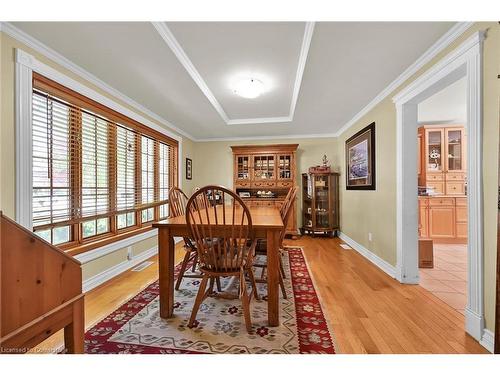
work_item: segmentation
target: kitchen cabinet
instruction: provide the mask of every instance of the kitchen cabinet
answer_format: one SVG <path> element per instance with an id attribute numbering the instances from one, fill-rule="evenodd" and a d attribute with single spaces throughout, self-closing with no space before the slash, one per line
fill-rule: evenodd
<path id="1" fill-rule="evenodd" d="M 435 193 L 449 195 L 456 195 L 458 196 L 466 194 L 466 136 L 464 127 L 456 125 L 439 127 L 428 125 L 424 125 L 418 129 L 418 182 L 419 186 L 425 186 L 434 189 Z"/>
<path id="2" fill-rule="evenodd" d="M 435 243 L 467 243 L 467 204 L 466 197 L 457 197 L 449 195 L 441 196 L 420 196 L 418 200 L 419 215 L 418 226 L 418 230 L 419 238 L 428 238 L 433 239 Z"/>

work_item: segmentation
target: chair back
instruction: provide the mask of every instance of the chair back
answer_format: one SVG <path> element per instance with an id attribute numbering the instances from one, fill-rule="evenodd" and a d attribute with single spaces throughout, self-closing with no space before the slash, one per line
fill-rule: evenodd
<path id="1" fill-rule="evenodd" d="M 169 192 L 169 202 L 170 216 L 175 217 L 185 215 L 187 202 L 188 202 L 188 198 L 184 192 L 178 187 L 172 187 Z M 189 247 L 194 248 L 192 241 L 188 238 L 184 236 L 184 244 Z"/>
<path id="2" fill-rule="evenodd" d="M 286 229 L 290 216 L 292 212 L 292 205 L 296 198 L 298 187 L 294 185 L 289 191 L 280 210 L 280 213 L 285 227 L 284 228 L 280 235 L 280 240 L 279 245 L 281 249 L 282 244 L 286 234 Z"/>
<path id="3" fill-rule="evenodd" d="M 248 208 L 239 196 L 229 189 L 219 186 L 210 185 L 201 188 L 193 194 L 187 203 L 186 212 L 186 221 L 190 235 L 196 246 L 198 253 L 198 259 L 202 268 L 209 271 L 221 273 L 235 271 L 243 266 L 250 266 L 253 260 L 255 242 L 251 216 Z"/>

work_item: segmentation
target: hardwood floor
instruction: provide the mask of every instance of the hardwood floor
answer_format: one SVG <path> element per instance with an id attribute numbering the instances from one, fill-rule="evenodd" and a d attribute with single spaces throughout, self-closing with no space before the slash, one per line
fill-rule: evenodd
<path id="1" fill-rule="evenodd" d="M 355 251 L 342 249 L 339 245 L 341 241 L 338 239 L 302 237 L 296 240 L 286 240 L 286 246 L 302 246 L 324 308 L 334 334 L 338 353 L 488 353 L 485 349 L 464 332 L 464 316 L 423 288 L 415 285 L 403 285 L 388 276 Z M 139 272 L 128 271 L 88 293 L 85 302 L 85 318 L 87 328 L 93 325 L 157 278 L 157 258 L 153 257 L 154 264 Z M 62 335 L 59 333 L 43 343 L 38 348 L 55 348 L 62 344 Z M 184 251 L 178 246 L 175 260 L 180 261 Z"/>

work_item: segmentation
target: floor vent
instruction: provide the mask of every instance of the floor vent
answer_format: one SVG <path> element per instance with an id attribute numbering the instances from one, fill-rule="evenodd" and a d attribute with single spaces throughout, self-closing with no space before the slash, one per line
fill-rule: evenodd
<path id="1" fill-rule="evenodd" d="M 154 263 L 151 261 L 146 261 L 131 269 L 131 271 L 138 272 L 143 270 L 152 264 Z"/>
<path id="2" fill-rule="evenodd" d="M 348 250 L 352 249 L 353 248 L 348 245 L 344 243 L 340 244 L 340 245 L 343 249 Z"/>

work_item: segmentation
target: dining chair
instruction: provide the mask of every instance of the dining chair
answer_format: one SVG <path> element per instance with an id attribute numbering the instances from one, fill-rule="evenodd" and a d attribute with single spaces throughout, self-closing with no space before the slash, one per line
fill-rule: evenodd
<path id="1" fill-rule="evenodd" d="M 188 325 L 192 328 L 201 304 L 207 297 L 213 294 L 214 284 L 217 278 L 234 276 L 239 278 L 239 291 L 238 296 L 242 302 L 243 312 L 247 332 L 252 333 L 250 306 L 252 296 L 258 299 L 257 289 L 252 267 L 255 254 L 256 242 L 252 226 L 252 220 L 249 209 L 238 195 L 231 190 L 218 186 L 205 186 L 194 193 L 187 203 L 186 210 L 186 222 L 189 229 L 190 236 L 193 240 L 198 253 L 199 268 L 202 274 L 202 278 Z M 246 280 L 247 276 L 251 283 L 252 291 L 248 293 Z"/>
<path id="2" fill-rule="evenodd" d="M 284 284 L 284 280 L 286 276 L 284 269 L 282 258 L 283 248 L 283 244 L 286 234 L 286 228 L 292 212 L 293 212 L 292 207 L 297 194 L 298 188 L 297 186 L 293 186 L 288 192 L 280 209 L 280 213 L 284 226 L 283 230 L 280 233 L 279 244 L 278 242 L 280 252 L 279 263 L 280 270 L 279 275 L 279 283 L 283 298 L 287 298 L 286 290 Z M 267 239 L 257 239 L 256 255 L 267 256 Z M 262 269 L 261 277 L 256 282 L 263 283 L 268 281 L 264 278 L 264 274 L 267 268 L 267 263 L 258 263 L 254 266 Z"/>
<path id="3" fill-rule="evenodd" d="M 201 274 L 185 274 L 186 271 L 190 262 L 192 262 L 192 272 L 195 272 L 198 258 L 196 248 L 189 237 L 183 237 L 185 253 L 178 276 L 175 287 L 175 290 L 179 290 L 183 278 L 202 278 Z M 185 215 L 188 198 L 184 192 L 179 187 L 172 187 L 169 192 L 169 198 L 170 216 L 175 217 Z"/>

